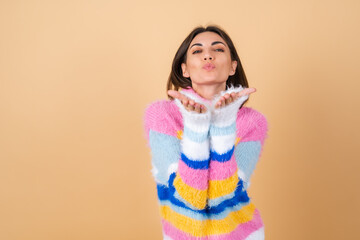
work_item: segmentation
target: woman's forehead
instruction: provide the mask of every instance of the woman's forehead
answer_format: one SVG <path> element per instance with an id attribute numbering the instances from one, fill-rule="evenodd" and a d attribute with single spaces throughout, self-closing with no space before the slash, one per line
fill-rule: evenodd
<path id="1" fill-rule="evenodd" d="M 210 44 L 215 41 L 219 41 L 224 43 L 226 46 L 226 42 L 223 40 L 224 39 L 217 34 L 218 33 L 210 32 L 205 32 L 198 34 L 192 41 L 190 45 L 190 46 L 195 43 L 199 43 L 204 44 L 210 43 Z"/>

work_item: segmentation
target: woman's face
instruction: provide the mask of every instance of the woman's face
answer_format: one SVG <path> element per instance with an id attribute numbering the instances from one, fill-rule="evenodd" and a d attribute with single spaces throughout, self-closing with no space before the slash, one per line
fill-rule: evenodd
<path id="1" fill-rule="evenodd" d="M 230 50 L 226 43 L 218 34 L 211 32 L 204 32 L 197 35 L 192 41 L 187 51 L 186 62 L 181 65 L 184 77 L 191 79 L 193 85 L 225 84 L 228 77 L 235 74 L 237 62 L 231 60 Z"/>

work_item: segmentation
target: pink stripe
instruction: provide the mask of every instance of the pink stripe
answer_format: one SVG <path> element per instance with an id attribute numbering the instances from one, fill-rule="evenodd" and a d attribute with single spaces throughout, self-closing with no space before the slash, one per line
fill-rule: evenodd
<path id="1" fill-rule="evenodd" d="M 252 220 L 243 224 L 239 224 L 237 228 L 233 232 L 226 234 L 209 236 L 201 237 L 195 237 L 176 228 L 164 219 L 162 220 L 163 228 L 164 233 L 169 236 L 173 239 L 180 240 L 243 240 L 251 234 L 261 228 L 263 224 L 259 211 L 255 209 L 254 215 Z"/>
<path id="2" fill-rule="evenodd" d="M 237 137 L 240 137 L 242 142 L 251 141 L 260 141 L 262 146 L 267 135 L 268 126 L 267 125 L 267 121 L 264 115 L 263 115 L 259 112 L 251 108 L 246 107 L 242 107 L 238 112 L 236 124 L 237 126 Z"/>
<path id="3" fill-rule="evenodd" d="M 181 160 L 179 160 L 178 171 L 179 174 L 182 180 L 188 185 L 196 189 L 201 190 L 206 190 L 208 187 L 208 171 L 207 169 L 201 170 L 203 169 L 194 169 L 188 166 Z"/>
<path id="4" fill-rule="evenodd" d="M 148 139 L 150 129 L 157 132 L 174 136 L 176 137 L 178 131 L 183 129 L 183 121 L 182 116 L 178 108 L 173 101 L 162 100 L 153 103 L 147 107 L 144 118 L 146 138 Z"/>
<path id="5" fill-rule="evenodd" d="M 209 237 L 208 240 L 241 240 L 245 239 L 252 233 L 263 227 L 263 224 L 260 213 L 257 209 L 255 209 L 254 216 L 252 220 L 248 222 L 241 224 L 232 232 L 228 234 L 218 235 Z"/>
<path id="6" fill-rule="evenodd" d="M 223 180 L 228 178 L 234 175 L 234 174 L 237 170 L 237 165 L 234 154 L 229 161 L 221 163 L 222 162 L 214 161 L 210 161 L 210 165 L 209 178 L 211 180 Z"/>

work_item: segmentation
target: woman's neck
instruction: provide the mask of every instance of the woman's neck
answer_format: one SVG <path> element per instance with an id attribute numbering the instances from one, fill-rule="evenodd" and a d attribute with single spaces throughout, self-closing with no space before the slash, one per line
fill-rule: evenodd
<path id="1" fill-rule="evenodd" d="M 222 91 L 225 91 L 226 89 L 226 82 L 220 84 L 204 85 L 199 85 L 193 84 L 192 87 L 194 91 L 202 97 L 208 100 L 212 100 L 214 96 L 218 94 Z"/>

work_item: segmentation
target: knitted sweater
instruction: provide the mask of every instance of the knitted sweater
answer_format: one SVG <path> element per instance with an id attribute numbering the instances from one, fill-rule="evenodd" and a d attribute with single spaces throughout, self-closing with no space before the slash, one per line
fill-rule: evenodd
<path id="1" fill-rule="evenodd" d="M 264 116 L 258 112 L 248 107 L 240 107 L 247 98 L 247 95 L 222 108 L 214 109 L 213 104 L 218 98 L 211 102 L 202 98 L 191 89 L 184 89 L 180 92 L 205 105 L 208 109 L 206 113 L 197 113 L 187 111 L 178 100 L 173 101 L 165 100 L 154 102 L 146 109 L 145 118 L 145 129 L 151 150 L 152 158 L 152 172 L 156 182 L 163 229 L 164 240 L 260 240 L 264 239 L 264 227 L 259 211 L 250 200 L 247 191 L 250 178 L 261 153 L 263 144 L 267 133 L 267 122 Z M 226 92 L 240 91 L 242 87 L 228 90 Z"/>

